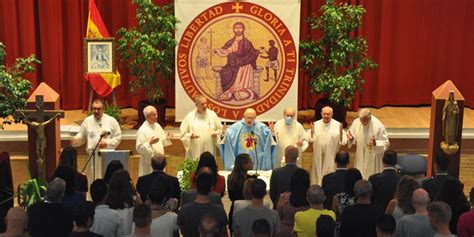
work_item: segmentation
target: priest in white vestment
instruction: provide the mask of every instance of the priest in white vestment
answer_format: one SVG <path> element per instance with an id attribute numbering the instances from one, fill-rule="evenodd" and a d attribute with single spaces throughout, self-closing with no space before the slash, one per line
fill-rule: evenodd
<path id="1" fill-rule="evenodd" d="M 122 137 L 120 125 L 118 123 L 114 118 L 104 113 L 104 101 L 97 99 L 92 104 L 93 114 L 87 117 L 82 124 L 79 132 L 75 135 L 71 141 L 71 146 L 77 147 L 87 142 L 86 149 L 88 155 L 90 156 L 97 144 L 98 148 L 95 153 L 95 159 L 90 161 L 86 173 L 91 183 L 94 179 L 102 178 L 102 174 L 101 159 L 98 155 L 98 150 L 101 149 L 115 149 L 120 144 Z M 95 167 L 95 176 L 93 175 L 94 165 Z"/>
<path id="2" fill-rule="evenodd" d="M 182 122 L 180 126 L 181 138 L 180 138 L 186 151 L 186 155 L 185 158 L 189 159 L 198 160 L 201 154 L 206 151 L 211 152 L 215 157 L 217 154 L 217 136 L 222 132 L 222 124 L 215 112 L 207 108 L 207 99 L 199 94 L 195 99 L 196 109 L 188 113 Z"/>
<path id="3" fill-rule="evenodd" d="M 353 144 L 357 145 L 356 154 L 354 165 L 355 168 L 359 169 L 362 174 L 364 179 L 368 179 L 373 174 L 381 172 L 383 168 L 382 163 L 382 157 L 384 152 L 390 145 L 387 132 L 381 121 L 371 114 L 370 109 L 362 109 L 359 113 L 359 118 L 355 119 L 347 133 L 348 143 L 349 149 Z"/>
<path id="4" fill-rule="evenodd" d="M 313 142 L 313 153 L 311 175 L 311 183 L 321 185 L 323 176 L 335 171 L 335 159 L 336 153 L 340 150 L 340 146 L 347 144 L 346 134 L 341 123 L 333 119 L 333 109 L 326 105 L 321 111 L 322 119 L 319 120 L 311 124 L 311 129 L 309 130 L 310 142 Z"/>
<path id="5" fill-rule="evenodd" d="M 276 166 L 274 168 L 280 167 L 280 163 L 284 163 L 284 155 L 286 147 L 291 146 L 296 146 L 299 152 L 297 164 L 301 167 L 301 154 L 306 150 L 309 145 L 308 141 L 309 139 L 303 127 L 296 119 L 296 112 L 294 108 L 290 107 L 284 110 L 283 114 L 284 118 L 277 121 L 274 125 L 270 124 L 270 129 L 276 138 L 276 142 L 278 147 L 277 160 Z"/>
<path id="6" fill-rule="evenodd" d="M 157 112 L 154 106 L 146 106 L 143 111 L 146 121 L 141 125 L 136 134 L 136 150 L 140 153 L 139 168 L 139 176 L 143 176 L 152 172 L 151 159 L 155 156 L 159 154 L 165 154 L 164 147 L 172 144 L 170 140 L 174 136 L 170 132 L 166 134 L 162 127 L 157 123 Z"/>

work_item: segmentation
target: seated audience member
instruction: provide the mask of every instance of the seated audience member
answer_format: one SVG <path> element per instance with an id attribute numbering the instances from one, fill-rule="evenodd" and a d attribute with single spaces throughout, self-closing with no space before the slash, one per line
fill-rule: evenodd
<path id="1" fill-rule="evenodd" d="M 281 227 L 278 236 L 290 236 L 293 232 L 293 228 L 295 221 L 294 217 L 296 212 L 301 211 L 305 211 L 309 209 L 309 204 L 307 200 L 307 191 L 310 185 L 310 175 L 306 170 L 302 169 L 297 169 L 293 174 L 290 183 L 290 187 L 289 191 L 281 194 L 277 206 L 278 215 L 279 213 Z"/>
<path id="2" fill-rule="evenodd" d="M 153 180 L 159 177 L 164 181 L 166 185 L 166 194 L 168 199 L 173 198 L 177 199 L 179 201 L 181 194 L 181 190 L 178 179 L 176 177 L 166 174 L 164 170 L 167 164 L 165 155 L 159 154 L 151 159 L 151 164 L 153 171 L 152 173 L 139 177 L 136 185 L 137 191 L 140 195 L 142 201 L 145 202 L 147 199 Z"/>
<path id="3" fill-rule="evenodd" d="M 436 174 L 435 176 L 424 181 L 423 180 L 422 187 L 429 193 L 430 199 L 431 200 L 435 200 L 441 187 L 446 180 L 452 178 L 452 177 L 448 175 L 449 162 L 449 158 L 444 154 L 443 153 L 436 155 L 436 156 L 434 160 L 434 169 Z"/>
<path id="4" fill-rule="evenodd" d="M 192 202 L 196 199 L 197 194 L 197 190 L 193 187 L 192 189 L 181 192 L 181 206 Z M 212 190 L 209 194 L 209 196 L 210 202 L 216 204 L 223 205 L 221 198 L 221 195 L 213 191 Z M 204 166 L 198 170 L 197 175 L 198 176 L 203 173 L 206 173 L 212 176 L 214 180 L 215 176 L 213 175 L 213 171 L 208 167 Z M 195 183 L 195 178 L 194 181 Z"/>
<path id="5" fill-rule="evenodd" d="M 426 209 L 427 204 L 431 201 L 429 199 L 429 195 L 424 189 L 420 188 L 413 192 L 412 199 L 412 204 L 415 209 L 416 210 L 414 214 L 404 216 L 397 225 L 397 230 L 396 237 L 409 237 L 413 236 L 422 237 L 431 237 L 435 234 L 431 227 L 429 222 L 428 213 Z"/>
<path id="6" fill-rule="evenodd" d="M 243 186 L 245 181 L 249 178 L 256 178 L 256 176 L 253 176 L 246 173 L 253 168 L 253 162 L 248 154 L 240 154 L 236 156 L 233 168 L 231 172 L 228 176 L 227 183 L 229 199 L 230 199 L 231 203 L 232 201 L 229 213 L 229 229 L 232 234 L 234 206 L 235 201 L 240 200 L 244 200 L 243 191 Z"/>
<path id="7" fill-rule="evenodd" d="M 269 208 L 263 205 L 263 200 L 266 194 L 266 185 L 264 181 L 260 179 L 256 179 L 252 184 L 251 189 L 252 201 L 250 206 L 246 207 L 235 213 L 235 218 L 233 224 L 234 237 L 243 237 L 252 236 L 252 226 L 255 220 L 262 219 L 266 219 L 270 224 L 272 236 L 274 236 L 279 233 L 280 229 L 280 220 L 278 214 L 275 210 Z"/>
<path id="8" fill-rule="evenodd" d="M 75 174 L 75 180 L 76 190 L 84 193 L 88 192 L 88 181 L 87 176 L 79 172 L 78 173 L 77 160 L 77 151 L 74 147 L 70 146 L 66 146 L 68 147 L 63 148 L 60 155 L 59 162 L 59 166 L 64 166 L 72 168 Z"/>
<path id="9" fill-rule="evenodd" d="M 165 188 L 165 184 L 160 182 L 156 182 L 152 186 L 148 196 L 152 217 L 151 228 L 151 232 L 150 236 L 159 237 L 157 236 L 168 237 L 173 237 L 175 233 L 176 235 L 178 230 L 177 221 L 177 214 L 164 208 L 166 200 Z"/>
<path id="10" fill-rule="evenodd" d="M 258 219 L 253 222 L 252 227 L 252 237 L 271 237 L 272 235 L 271 228 L 269 222 L 265 219 L 261 218 L 263 219 Z"/>
<path id="11" fill-rule="evenodd" d="M 115 172 L 119 170 L 123 170 L 124 168 L 123 164 L 118 160 L 113 160 L 107 165 L 106 170 L 104 176 L 104 181 L 108 184 L 110 184 L 110 179 L 111 181 L 112 176 Z"/>
<path id="12" fill-rule="evenodd" d="M 379 217 L 383 215 L 383 211 L 379 206 L 371 204 L 371 199 L 372 187 L 371 183 L 366 180 L 360 180 L 356 182 L 354 188 L 354 192 L 357 198 L 357 204 L 345 208 L 342 214 L 341 221 L 340 237 L 371 237 L 376 236 L 376 222 Z"/>
<path id="13" fill-rule="evenodd" d="M 128 235 L 132 233 L 132 226 L 133 208 L 135 205 L 134 195 L 131 187 L 132 187 L 131 179 L 127 170 L 121 169 L 123 170 L 117 170 L 112 176 L 109 183 L 109 191 L 106 202 L 110 209 L 116 210 L 120 214 L 122 221 L 124 229 L 124 234 Z"/>
<path id="14" fill-rule="evenodd" d="M 468 212 L 464 213 L 459 217 L 457 227 L 457 235 L 460 237 L 470 237 L 474 236 L 474 188 L 471 188 L 470 194 L 471 210 Z"/>
<path id="15" fill-rule="evenodd" d="M 298 168 L 296 163 L 298 158 L 299 152 L 297 147 L 293 146 L 289 146 L 285 148 L 285 157 L 284 155 L 286 165 L 275 169 L 272 172 L 270 180 L 270 197 L 273 203 L 273 207 L 275 210 L 277 205 L 281 194 L 289 191 L 291 178 L 293 174 Z"/>
<path id="16" fill-rule="evenodd" d="M 65 194 L 62 200 L 62 204 L 70 211 L 77 205 L 85 201 L 85 193 L 77 191 L 75 184 L 76 178 L 74 171 L 72 168 L 65 166 L 59 166 L 56 170 L 54 176 L 63 179 L 66 183 L 66 187 Z"/>
<path id="17" fill-rule="evenodd" d="M 210 203 L 209 197 L 208 195 L 212 188 L 213 182 L 214 181 L 212 175 L 204 173 L 198 176 L 196 182 L 197 192 L 197 196 L 194 202 L 183 205 L 180 209 L 178 215 L 178 226 L 180 227 L 181 233 L 184 237 L 190 237 L 199 236 L 199 228 L 200 222 L 202 218 L 205 214 L 210 214 L 214 215 L 217 219 L 219 224 L 219 231 L 222 235 L 226 235 L 227 217 L 224 208 L 220 205 Z"/>
<path id="18" fill-rule="evenodd" d="M 442 201 L 446 203 L 450 206 L 451 210 L 451 219 L 449 225 L 451 233 L 456 234 L 457 232 L 457 226 L 458 220 L 460 215 L 470 210 L 470 207 L 466 197 L 463 191 L 463 184 L 459 180 L 454 178 L 450 178 L 445 181 L 439 190 L 438 195 L 435 201 Z"/>
<path id="19" fill-rule="evenodd" d="M 219 225 L 218 221 L 213 215 L 209 214 L 205 214 L 201 219 L 199 227 L 199 237 L 214 237 L 221 236 L 220 233 Z"/>
<path id="20" fill-rule="evenodd" d="M 336 153 L 335 162 L 337 167 L 335 171 L 324 176 L 322 180 L 322 187 L 326 195 L 326 199 L 324 202 L 324 209 L 332 209 L 332 205 L 333 197 L 337 194 L 343 192 L 345 187 L 344 183 L 345 175 L 347 171 L 347 165 L 349 162 L 349 153 L 345 151 L 340 151 Z"/>
<path id="21" fill-rule="evenodd" d="M 421 185 L 423 181 L 427 179 L 426 174 L 426 170 L 427 164 L 426 157 L 420 155 L 414 154 L 409 154 L 398 157 L 397 162 L 397 166 L 399 170 L 399 172 L 403 175 L 408 175 L 412 177 Z"/>
<path id="22" fill-rule="evenodd" d="M 390 215 L 384 214 L 377 219 L 376 228 L 376 236 L 379 237 L 391 237 L 395 236 L 396 228 L 396 223 L 394 218 Z"/>
<path id="23" fill-rule="evenodd" d="M 385 213 L 393 216 L 397 224 L 397 225 L 402 217 L 415 213 L 415 208 L 412 204 L 412 200 L 413 192 L 417 189 L 421 187 L 417 181 L 413 178 L 409 176 L 404 176 L 399 182 L 396 188 L 395 194 L 393 199 L 389 203 L 385 211 Z"/>
<path id="24" fill-rule="evenodd" d="M 103 237 L 103 236 L 90 231 L 90 227 L 92 226 L 94 220 L 95 208 L 94 204 L 92 202 L 86 201 L 74 207 L 73 212 L 74 222 L 76 227 L 70 237 Z"/>
<path id="25" fill-rule="evenodd" d="M 61 203 L 65 193 L 66 185 L 65 181 L 60 178 L 54 178 L 48 185 L 45 196 L 45 200 L 42 202 L 34 204 L 29 210 L 28 215 L 29 215 L 28 226 L 31 236 L 36 237 L 48 237 L 52 236 L 59 237 L 68 237 L 72 231 L 73 225 L 72 213 L 64 207 Z"/>
<path id="26" fill-rule="evenodd" d="M 95 205 L 96 205 L 94 217 L 93 224 L 90 229 L 91 231 L 104 236 L 105 237 L 119 237 L 124 236 L 124 232 L 123 221 L 118 211 L 110 209 L 106 202 L 109 190 L 106 182 L 102 179 L 96 179 L 91 185 L 90 191 L 91 197 Z"/>
<path id="27" fill-rule="evenodd" d="M 369 181 L 372 185 L 373 189 L 372 199 L 371 202 L 375 205 L 379 205 L 382 209 L 386 209 L 388 204 L 393 197 L 396 190 L 397 185 L 401 177 L 396 171 L 395 166 L 397 163 L 397 153 L 393 150 L 388 149 L 384 152 L 382 160 L 383 166 L 383 172 L 370 176 Z M 410 202 L 411 194 L 408 198 L 408 202 Z"/>
<path id="28" fill-rule="evenodd" d="M 313 185 L 307 190 L 306 198 L 310 205 L 310 209 L 303 211 L 296 212 L 295 217 L 294 227 L 294 231 L 299 237 L 304 236 L 304 237 L 315 236 L 317 229 L 315 223 L 321 215 L 330 215 L 335 223 L 336 217 L 334 212 L 330 210 L 326 210 L 323 205 L 326 198 L 324 191 L 319 185 Z"/>
<path id="29" fill-rule="evenodd" d="M 243 191 L 244 200 L 238 200 L 234 202 L 234 214 L 238 211 L 250 205 L 252 197 L 251 196 L 251 186 L 252 184 L 255 179 L 253 178 L 249 178 L 244 182 Z M 266 201 L 264 201 L 264 204 L 266 207 L 270 207 L 270 203 Z"/>
<path id="30" fill-rule="evenodd" d="M 427 207 L 428 215 L 432 229 L 437 233 L 433 237 L 455 237 L 455 235 L 451 234 L 449 225 L 451 218 L 451 210 L 450 206 L 446 203 L 442 201 L 437 201 L 430 203 Z"/>
<path id="31" fill-rule="evenodd" d="M 27 220 L 27 215 L 23 208 L 19 207 L 13 207 L 11 208 L 10 208 L 5 218 L 6 230 L 4 233 L 0 234 L 0 237 L 23 237 L 30 236 L 25 232 L 26 228 Z"/>
<path id="32" fill-rule="evenodd" d="M 148 205 L 144 204 L 139 204 L 134 208 L 133 213 L 134 233 L 127 236 L 130 237 L 152 237 L 151 233 L 150 226 L 152 221 L 152 217 L 150 208 Z"/>
<path id="33" fill-rule="evenodd" d="M 214 155 L 212 155 L 212 153 L 206 151 L 200 155 L 199 161 L 196 170 L 191 174 L 190 178 L 191 184 L 191 188 L 195 189 L 195 181 L 196 175 L 202 167 L 206 167 L 210 168 L 214 177 L 215 181 L 212 191 L 221 195 L 222 196 L 224 196 L 225 192 L 225 177 L 218 174 L 218 170 L 216 162 Z"/>
<path id="34" fill-rule="evenodd" d="M 319 237 L 334 237 L 336 224 L 333 216 L 325 215 L 320 215 L 316 222 L 316 236 Z"/>

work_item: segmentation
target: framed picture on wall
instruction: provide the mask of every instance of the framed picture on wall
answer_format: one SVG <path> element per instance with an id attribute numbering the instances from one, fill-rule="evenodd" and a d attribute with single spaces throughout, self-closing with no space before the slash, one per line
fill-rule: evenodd
<path id="1" fill-rule="evenodd" d="M 110 38 L 94 39 L 84 38 L 84 69 L 85 73 L 115 73 L 115 56 L 114 49 L 114 38 Z"/>

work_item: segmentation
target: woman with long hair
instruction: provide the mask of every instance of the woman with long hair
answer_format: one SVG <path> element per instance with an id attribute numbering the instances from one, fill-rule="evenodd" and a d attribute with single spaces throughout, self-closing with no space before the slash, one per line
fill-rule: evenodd
<path id="1" fill-rule="evenodd" d="M 389 203 L 385 211 L 385 214 L 392 215 L 398 225 L 400 220 L 403 216 L 415 213 L 415 208 L 412 204 L 412 200 L 413 192 L 417 189 L 421 187 L 421 186 L 413 177 L 409 176 L 405 176 L 400 179 L 397 185 L 394 195 L 394 197 Z"/>
<path id="2" fill-rule="evenodd" d="M 222 196 L 224 196 L 225 190 L 225 178 L 222 176 L 218 174 L 218 169 L 215 158 L 213 154 L 209 152 L 205 152 L 200 155 L 200 156 L 198 164 L 196 169 L 194 173 L 192 173 L 190 177 L 191 181 L 191 188 L 195 188 L 195 183 L 196 175 L 201 168 L 204 167 L 208 167 L 210 168 L 212 172 L 212 176 L 214 177 L 215 183 L 212 191 L 218 193 Z"/>
<path id="3" fill-rule="evenodd" d="M 289 236 L 293 233 L 294 219 L 295 213 L 299 211 L 304 211 L 309 209 L 309 204 L 306 199 L 307 191 L 310 186 L 310 175 L 306 170 L 299 168 L 293 174 L 291 178 L 290 183 L 289 191 L 281 194 L 279 200 L 277 204 L 277 210 L 280 217 L 281 227 L 280 231 L 276 236 Z"/>
<path id="4" fill-rule="evenodd" d="M 231 207 L 229 213 L 229 229 L 232 233 L 232 224 L 233 218 L 234 202 L 237 200 L 244 200 L 243 191 L 243 186 L 245 181 L 249 178 L 257 178 L 246 173 L 253 168 L 253 162 L 248 154 L 240 154 L 236 156 L 233 168 L 231 172 L 228 177 L 227 183 L 229 198 L 231 201 Z"/>
<path id="5" fill-rule="evenodd" d="M 132 190 L 131 179 L 127 170 L 121 170 L 117 170 L 112 176 L 110 180 L 109 187 L 109 193 L 107 197 L 106 203 L 110 208 L 118 211 L 123 221 L 124 234 L 131 234 L 132 230 L 133 216 L 133 207 L 135 206 L 134 195 Z"/>
<path id="6" fill-rule="evenodd" d="M 452 234 L 457 234 L 457 226 L 458 220 L 460 215 L 470 210 L 470 207 L 466 197 L 463 191 L 464 186 L 458 179 L 454 178 L 448 178 L 442 186 L 436 198 L 436 201 L 443 201 L 447 203 L 451 208 L 452 216 L 449 225 L 450 230 Z"/>
<path id="7" fill-rule="evenodd" d="M 85 193 L 88 192 L 88 183 L 87 176 L 77 171 L 77 155 L 78 155 L 77 151 L 74 147 L 70 146 L 66 146 L 68 147 L 63 148 L 60 154 L 59 163 L 58 167 L 59 166 L 63 166 L 71 168 L 74 171 L 75 175 L 75 188 L 77 191 Z"/>
<path id="8" fill-rule="evenodd" d="M 115 172 L 119 170 L 123 170 L 124 168 L 123 164 L 118 160 L 113 160 L 107 165 L 106 170 L 104 176 L 104 181 L 108 184 L 110 185 L 111 178 Z"/>

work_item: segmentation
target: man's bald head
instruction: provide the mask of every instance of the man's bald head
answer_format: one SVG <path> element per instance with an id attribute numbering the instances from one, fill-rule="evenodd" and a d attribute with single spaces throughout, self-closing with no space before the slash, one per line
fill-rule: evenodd
<path id="1" fill-rule="evenodd" d="M 284 109 L 284 116 L 287 117 L 294 117 L 296 112 L 294 108 L 292 107 L 286 107 L 288 108 Z"/>
<path id="2" fill-rule="evenodd" d="M 244 119 L 245 123 L 248 127 L 252 126 L 256 118 L 256 112 L 253 108 L 249 108 L 245 110 L 244 115 Z"/>
<path id="3" fill-rule="evenodd" d="M 324 123 L 326 123 L 330 122 L 333 116 L 333 110 L 330 106 L 326 106 L 322 108 L 321 113 L 322 118 Z"/>
<path id="4" fill-rule="evenodd" d="M 299 153 L 298 148 L 296 146 L 290 145 L 285 148 L 285 163 L 295 163 L 297 160 Z"/>
<path id="5" fill-rule="evenodd" d="M 155 156 L 151 159 L 151 165 L 153 169 L 153 170 L 157 170 L 161 171 L 165 169 L 167 162 L 166 164 L 166 159 L 165 155 L 161 154 L 159 154 Z"/>
<path id="6" fill-rule="evenodd" d="M 429 195 L 424 189 L 420 188 L 414 191 L 412 197 L 412 205 L 415 207 L 419 207 L 426 206 L 430 201 Z"/>

